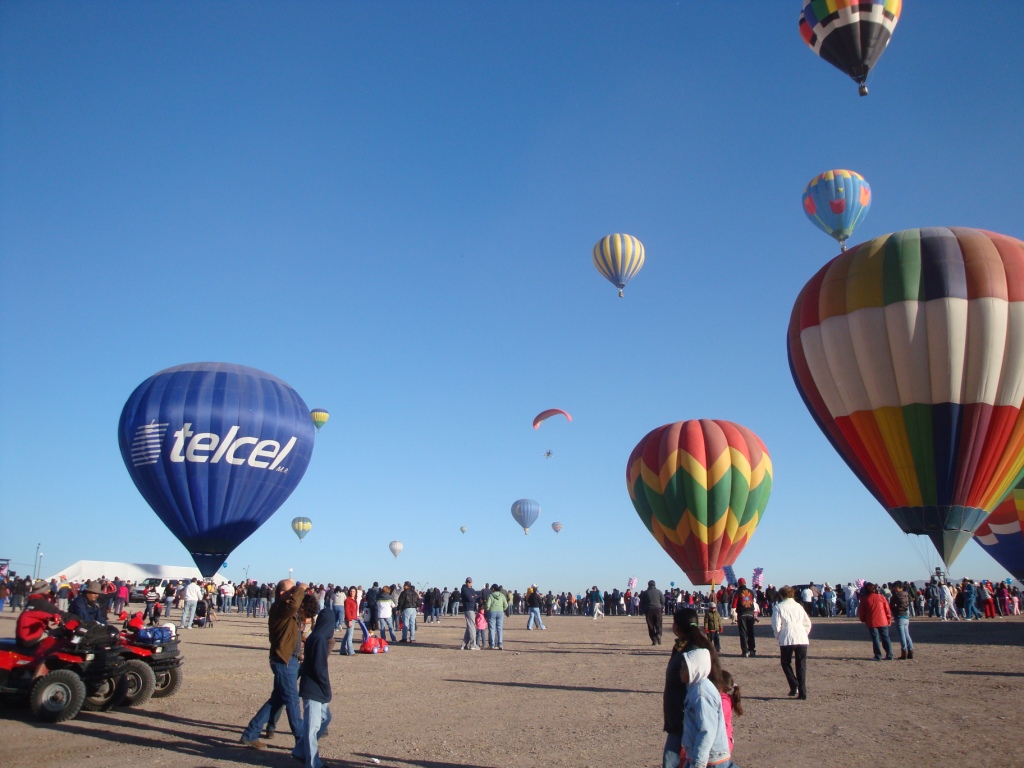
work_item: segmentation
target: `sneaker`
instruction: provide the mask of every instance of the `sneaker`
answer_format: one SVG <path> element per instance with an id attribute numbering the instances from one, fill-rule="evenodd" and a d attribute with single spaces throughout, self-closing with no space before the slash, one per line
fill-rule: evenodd
<path id="1" fill-rule="evenodd" d="M 274 738 L 276 731 L 275 727 L 268 725 L 265 730 L 265 740 L 271 740 Z"/>
<path id="2" fill-rule="evenodd" d="M 750 658 L 751 657 L 755 657 L 756 656 L 756 652 L 755 650 L 751 650 L 749 653 Z"/>
<path id="3" fill-rule="evenodd" d="M 258 739 L 248 740 L 244 736 L 240 738 L 240 744 L 246 747 L 258 750 L 262 750 L 265 749 L 265 745 Z"/>

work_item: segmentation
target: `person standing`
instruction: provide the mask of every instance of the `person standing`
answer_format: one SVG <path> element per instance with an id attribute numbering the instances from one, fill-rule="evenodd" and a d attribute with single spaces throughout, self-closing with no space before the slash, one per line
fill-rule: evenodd
<path id="1" fill-rule="evenodd" d="M 805 609 L 794 600 L 794 589 L 786 584 L 779 592 L 782 599 L 774 605 L 772 613 L 772 629 L 781 651 L 781 665 L 790 688 L 789 694 L 803 700 L 807 699 L 806 680 L 806 668 L 809 639 L 812 623 Z M 796 663 L 795 673 L 792 665 L 794 656 Z"/>
<path id="2" fill-rule="evenodd" d="M 478 593 L 473 587 L 473 579 L 468 577 L 460 591 L 460 601 L 463 606 L 462 610 L 465 618 L 466 628 L 461 650 L 480 650 L 475 640 L 476 636 L 476 608 L 478 600 Z"/>
<path id="3" fill-rule="evenodd" d="M 419 604 L 419 596 L 410 581 L 406 581 L 398 599 L 398 607 L 402 615 L 402 638 L 399 643 L 410 643 L 415 641 L 416 617 Z"/>
<path id="4" fill-rule="evenodd" d="M 747 586 L 744 578 L 740 578 L 737 584 L 738 588 L 733 598 L 732 607 L 736 614 L 741 648 L 741 656 L 746 657 L 756 657 L 756 641 L 754 633 L 756 599 L 754 594 Z"/>
<path id="5" fill-rule="evenodd" d="M 664 604 L 662 591 L 657 588 L 654 580 L 649 580 L 648 587 L 640 596 L 640 609 L 645 616 L 648 630 L 652 645 L 658 645 L 662 644 L 663 624 Z"/>
<path id="6" fill-rule="evenodd" d="M 333 641 L 335 617 L 332 608 L 324 608 L 318 614 L 314 628 L 306 641 L 301 669 L 299 692 L 303 707 L 303 728 L 302 737 L 291 754 L 294 758 L 304 761 L 305 768 L 323 768 L 323 763 L 319 756 L 319 738 L 325 734 L 331 721 L 330 703 L 332 695 L 329 673 L 328 660 Z"/>
<path id="7" fill-rule="evenodd" d="M 704 620 L 704 627 L 705 633 L 711 641 L 717 653 L 721 651 L 720 638 L 723 628 L 723 623 L 715 602 L 711 602 L 705 615 Z"/>
<path id="8" fill-rule="evenodd" d="M 872 583 L 866 583 L 863 589 L 858 612 L 859 619 L 868 627 L 871 636 L 874 660 L 878 661 L 882 659 L 881 653 L 884 649 L 886 660 L 892 660 L 892 650 L 889 635 L 889 626 L 892 621 L 892 614 L 887 600 L 877 591 L 877 587 Z"/>
<path id="9" fill-rule="evenodd" d="M 241 736 L 240 743 L 253 749 L 262 749 L 266 746 L 259 738 L 261 731 L 270 721 L 272 712 L 284 706 L 297 749 L 303 733 L 303 723 L 299 706 L 297 683 L 299 664 L 297 651 L 300 640 L 299 627 L 296 617 L 305 594 L 306 585 L 286 579 L 277 584 L 277 597 L 270 609 L 268 616 L 268 625 L 270 645 L 269 663 L 273 677 L 273 686 L 270 698 L 266 701 L 249 723 Z"/>
<path id="10" fill-rule="evenodd" d="M 896 581 L 893 585 L 893 595 L 890 601 L 890 607 L 896 621 L 898 631 L 901 650 L 900 660 L 913 659 L 913 642 L 910 636 L 909 626 L 910 620 L 911 600 L 906 585 Z"/>
<path id="11" fill-rule="evenodd" d="M 536 627 L 542 630 L 546 629 L 541 617 L 541 613 L 542 599 L 536 583 L 527 591 L 526 604 L 528 611 L 528 615 L 527 630 L 532 630 Z"/>
<path id="12" fill-rule="evenodd" d="M 196 578 L 192 578 L 188 585 L 185 588 L 183 597 L 184 601 L 182 612 L 181 622 L 179 628 L 190 628 L 194 619 L 196 607 L 199 600 L 203 598 L 204 592 L 198 583 Z"/>
<path id="13" fill-rule="evenodd" d="M 396 636 L 393 627 L 393 613 L 396 605 L 395 600 L 391 593 L 391 589 L 388 585 L 378 590 L 376 601 L 377 615 L 379 634 L 381 639 L 386 640 L 386 633 L 390 632 L 390 643 L 396 643 Z"/>
<path id="14" fill-rule="evenodd" d="M 588 593 L 588 598 L 591 608 L 592 619 L 595 620 L 599 616 L 605 616 L 605 613 L 603 609 L 603 603 L 604 601 L 601 592 L 595 584 Z"/>
<path id="15" fill-rule="evenodd" d="M 489 647 L 493 650 L 503 650 L 503 625 L 506 611 L 509 605 L 508 600 L 500 585 L 494 584 L 487 598 L 486 606 L 488 627 L 488 632 L 490 639 Z"/>
<path id="16" fill-rule="evenodd" d="M 355 653 L 353 646 L 353 636 L 358 610 L 356 599 L 357 590 L 354 586 L 349 588 L 347 597 L 344 602 L 344 617 L 345 633 L 342 647 L 340 651 L 341 655 L 353 656 Z"/>

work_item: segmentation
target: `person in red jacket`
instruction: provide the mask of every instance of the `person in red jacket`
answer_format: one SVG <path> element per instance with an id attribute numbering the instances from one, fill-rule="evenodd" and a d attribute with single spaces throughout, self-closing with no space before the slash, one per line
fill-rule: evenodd
<path id="1" fill-rule="evenodd" d="M 49 598 L 50 591 L 48 582 L 38 579 L 31 588 L 26 608 L 18 617 L 16 625 L 16 641 L 18 646 L 26 650 L 33 650 L 40 646 L 39 650 L 45 650 L 44 646 L 57 642 L 57 638 L 49 638 L 48 633 L 51 625 L 69 617 L 67 613 L 59 610 Z"/>
<path id="2" fill-rule="evenodd" d="M 876 585 L 867 582 L 862 590 L 860 605 L 858 609 L 858 617 L 867 627 L 871 636 L 874 655 L 873 659 L 880 662 L 882 650 L 884 650 L 886 660 L 893 660 L 892 649 L 889 634 L 889 626 L 892 621 L 892 614 L 888 602 L 883 595 L 878 593 Z"/>

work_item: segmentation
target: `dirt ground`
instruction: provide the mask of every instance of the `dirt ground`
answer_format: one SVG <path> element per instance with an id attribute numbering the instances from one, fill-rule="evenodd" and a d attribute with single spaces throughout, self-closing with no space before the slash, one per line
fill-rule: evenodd
<path id="1" fill-rule="evenodd" d="M 547 631 L 525 631 L 526 617 L 514 616 L 505 624 L 505 651 L 459 652 L 464 623 L 456 617 L 418 627 L 415 644 L 393 646 L 388 655 L 331 656 L 334 720 L 320 750 L 329 766 L 506 767 L 659 766 L 664 737 L 661 731 L 661 695 L 670 642 L 652 648 L 642 618 L 547 618 Z M 1024 619 L 1015 617 L 966 623 L 919 619 L 910 625 L 916 646 L 914 661 L 872 662 L 868 633 L 858 622 L 841 618 L 816 620 L 811 635 L 807 701 L 790 700 L 768 621 L 758 623 L 758 657 L 740 658 L 735 628 L 727 625 L 722 660 L 742 687 L 746 715 L 735 718 L 735 760 L 744 768 L 789 768 L 966 765 L 1024 766 L 1020 705 L 1024 691 Z M 263 753 L 239 747 L 241 730 L 270 693 L 265 622 L 231 614 L 211 629 L 183 632 L 186 680 L 180 694 L 139 708 L 80 714 L 75 720 L 53 726 L 35 722 L 27 710 L 0 710 L 0 755 L 5 768 L 79 764 L 117 768 L 162 765 L 184 768 L 239 765 L 292 766 L 286 725 Z M 15 617 L 7 611 L 0 620 L 0 636 L 13 637 Z"/>

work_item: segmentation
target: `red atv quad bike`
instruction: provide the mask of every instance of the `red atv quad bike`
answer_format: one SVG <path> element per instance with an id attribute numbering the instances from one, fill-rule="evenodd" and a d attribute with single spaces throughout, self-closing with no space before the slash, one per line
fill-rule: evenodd
<path id="1" fill-rule="evenodd" d="M 99 709 L 120 702 L 127 693 L 128 685 L 125 674 L 125 663 L 117 649 L 117 630 L 100 624 L 83 625 L 75 620 L 68 620 L 53 630 L 50 635 L 32 649 L 21 648 L 14 639 L 0 639 L 0 694 L 6 703 L 20 704 L 27 700 L 34 716 L 46 722 L 60 722 L 72 719 L 84 708 Z"/>
<path id="2" fill-rule="evenodd" d="M 152 671 L 154 678 L 152 688 L 148 688 L 148 683 L 140 681 L 144 686 L 131 702 L 132 706 L 143 704 L 151 698 L 163 698 L 173 696 L 180 689 L 183 679 L 181 666 L 183 662 L 179 648 L 179 640 L 174 630 L 167 627 L 143 627 L 142 612 L 134 614 L 131 620 L 125 622 L 119 638 L 119 645 L 122 650 L 122 657 L 127 661 L 133 661 L 143 663 Z M 122 613 L 120 618 L 127 619 L 127 613 Z"/>

